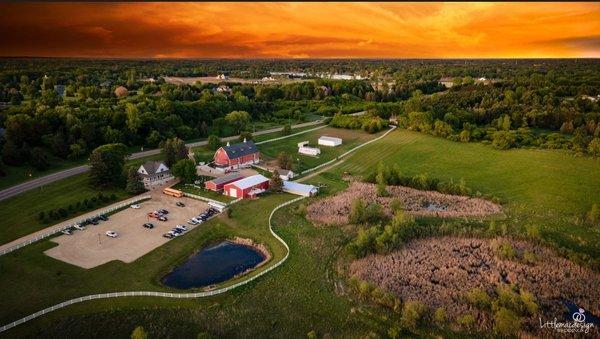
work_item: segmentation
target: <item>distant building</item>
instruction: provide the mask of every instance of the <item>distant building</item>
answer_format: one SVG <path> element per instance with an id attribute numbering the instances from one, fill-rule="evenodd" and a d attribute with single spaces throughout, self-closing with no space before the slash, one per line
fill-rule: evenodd
<path id="1" fill-rule="evenodd" d="M 142 178 L 145 187 L 150 188 L 156 185 L 160 185 L 174 178 L 169 169 L 163 162 L 157 161 L 147 161 L 139 167 L 138 172 Z"/>
<path id="2" fill-rule="evenodd" d="M 277 169 L 277 172 L 280 178 L 285 181 L 293 179 L 295 174 L 294 173 L 293 171 L 285 169 Z"/>
<path id="3" fill-rule="evenodd" d="M 342 140 L 341 138 L 325 136 L 321 136 L 318 140 L 318 144 L 320 145 L 329 146 L 333 147 L 338 146 L 342 144 Z"/>
<path id="4" fill-rule="evenodd" d="M 269 187 L 269 179 L 262 175 L 258 174 L 246 178 L 229 183 L 224 185 L 224 194 L 234 198 L 252 198 L 266 191 Z"/>
<path id="5" fill-rule="evenodd" d="M 232 145 L 230 145 L 228 141 L 227 146 L 220 147 L 215 153 L 214 158 L 214 164 L 216 168 L 225 171 L 225 172 L 243 167 L 251 166 L 253 164 L 257 164 L 260 160 L 260 153 L 254 142 L 244 140 L 244 142 Z"/>

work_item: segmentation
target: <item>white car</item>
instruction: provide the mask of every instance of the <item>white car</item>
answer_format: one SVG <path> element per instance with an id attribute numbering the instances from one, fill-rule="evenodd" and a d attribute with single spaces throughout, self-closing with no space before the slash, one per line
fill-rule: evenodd
<path id="1" fill-rule="evenodd" d="M 135 209 L 139 209 L 140 207 L 140 205 L 138 204 L 137 204 L 130 205 L 130 208 Z"/>
<path id="2" fill-rule="evenodd" d="M 72 233 L 72 231 L 68 229 L 64 230 L 61 232 L 66 235 L 71 235 Z"/>
<path id="3" fill-rule="evenodd" d="M 106 234 L 108 237 L 115 238 L 118 236 L 118 233 L 117 233 L 113 231 L 107 231 Z"/>
<path id="4" fill-rule="evenodd" d="M 79 225 L 80 224 L 76 224 L 72 227 L 78 230 L 85 230 L 85 226 Z"/>
<path id="5" fill-rule="evenodd" d="M 194 220 L 191 219 L 186 222 L 192 225 L 196 225 L 199 223 Z"/>
<path id="6" fill-rule="evenodd" d="M 176 228 L 181 230 L 186 231 L 188 230 L 186 226 L 184 225 L 179 224 L 179 225 L 176 226 Z"/>

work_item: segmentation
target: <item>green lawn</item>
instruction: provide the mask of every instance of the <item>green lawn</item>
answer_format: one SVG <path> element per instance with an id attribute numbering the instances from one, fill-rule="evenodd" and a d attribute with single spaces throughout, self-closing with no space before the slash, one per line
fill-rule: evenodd
<path id="1" fill-rule="evenodd" d="M 75 204 L 79 201 L 97 196 L 99 190 L 91 186 L 88 182 L 88 174 L 81 174 L 34 189 L 8 199 L 0 201 L 0 209 L 2 212 L 2 217 L 0 220 L 0 243 L 3 244 L 39 230 L 53 225 L 61 221 L 55 221 L 45 224 L 39 221 L 38 216 L 39 212 L 43 211 L 47 212 L 51 209 L 62 208 L 67 208 L 69 204 Z M 104 195 L 116 194 L 117 200 L 100 205 L 96 208 L 107 205 L 126 198 L 130 196 L 123 189 L 102 189 Z M 77 213 L 67 217 L 67 219 L 75 217 Z M 78 214 L 88 213 L 86 212 L 80 212 Z"/>
<path id="2" fill-rule="evenodd" d="M 500 198 L 508 212 L 511 225 L 517 229 L 529 225 L 539 225 L 542 229 L 544 238 L 559 246 L 589 255 L 593 258 L 600 259 L 600 229 L 582 222 L 584 213 L 588 211 L 593 203 L 600 203 L 600 158 L 577 157 L 569 153 L 559 151 L 518 149 L 503 151 L 478 143 L 460 143 L 404 130 L 396 130 L 386 137 L 359 150 L 331 171 L 334 175 L 349 172 L 354 175 L 364 174 L 375 167 L 379 161 L 398 164 L 406 175 L 425 173 L 444 181 L 465 179 L 468 186 L 474 190 Z M 336 183 L 329 174 L 315 177 L 308 181 Z"/>
<path id="3" fill-rule="evenodd" d="M 180 183 L 177 184 L 172 187 L 179 190 L 184 192 L 201 196 L 207 198 L 215 200 L 226 203 L 230 202 L 235 199 L 228 196 L 223 195 L 222 193 L 204 189 L 198 189 L 198 188 Z"/>
<path id="4" fill-rule="evenodd" d="M 286 263 L 255 282 L 221 296 L 196 300 L 179 300 L 148 298 L 128 298 L 87 302 L 57 311 L 9 331 L 6 336 L 67 337 L 127 337 L 135 326 L 142 325 L 149 331 L 151 337 L 194 337 L 200 332 L 208 332 L 219 337 L 304 337 L 313 329 L 321 337 L 329 332 L 333 337 L 348 338 L 365 337 L 370 334 L 386 337 L 391 320 L 382 318 L 379 312 L 337 293 L 335 285 L 344 279 L 336 274 L 342 248 L 350 235 L 344 229 L 314 227 L 294 211 L 296 204 L 276 212 L 274 220 L 275 229 L 291 247 L 290 257 Z M 599 230 L 581 222 L 581 216 L 600 196 L 600 160 L 577 157 L 557 151 L 523 150 L 498 151 L 481 144 L 463 144 L 403 130 L 399 130 L 359 150 L 332 169 L 307 181 L 329 184 L 321 193 L 328 194 L 344 189 L 345 183 L 340 180 L 340 173 L 363 174 L 381 160 L 398 163 L 406 174 L 427 173 L 442 180 L 465 178 L 468 186 L 485 194 L 497 196 L 502 200 L 508 216 L 504 222 L 517 229 L 529 224 L 542 226 L 544 238 L 558 245 L 598 258 Z M 4 307 L 0 309 L 0 323 L 5 323 L 57 302 L 86 294 L 122 290 L 170 290 L 160 286 L 158 279 L 174 265 L 202 246 L 227 236 L 234 235 L 251 238 L 268 245 L 275 256 L 271 265 L 286 252 L 268 232 L 267 221 L 270 210 L 281 202 L 292 199 L 291 195 L 269 194 L 256 201 L 243 201 L 233 206 L 232 220 L 224 216 L 205 224 L 185 236 L 172 241 L 130 264 L 112 262 L 90 270 L 83 270 L 45 256 L 42 252 L 54 245 L 48 241 L 40 242 L 0 258 L 0 297 Z M 420 335 L 431 337 L 441 335 L 429 326 L 418 331 Z M 455 334 L 442 332 L 443 337 Z"/>
<path id="5" fill-rule="evenodd" d="M 354 147 L 367 141 L 375 138 L 382 133 L 376 134 L 369 134 L 362 131 L 326 127 L 321 129 L 285 139 L 264 144 L 258 146 L 261 153 L 261 160 L 269 161 L 275 159 L 280 152 L 285 152 L 293 157 L 294 161 L 294 171 L 298 173 L 333 159 Z M 297 144 L 303 141 L 309 141 L 310 146 L 320 148 L 322 153 L 318 156 L 312 156 L 299 154 Z M 324 135 L 342 138 L 343 144 L 336 147 L 331 147 L 318 145 L 317 141 L 319 137 Z"/>
<path id="6" fill-rule="evenodd" d="M 0 177 L 0 190 L 4 189 L 35 178 L 47 175 L 84 164 L 87 160 L 77 160 L 69 161 L 52 157 L 50 160 L 53 165 L 52 168 L 45 171 L 40 171 L 31 166 L 27 165 L 19 167 L 9 166 L 5 166 L 5 170 L 8 176 Z"/>

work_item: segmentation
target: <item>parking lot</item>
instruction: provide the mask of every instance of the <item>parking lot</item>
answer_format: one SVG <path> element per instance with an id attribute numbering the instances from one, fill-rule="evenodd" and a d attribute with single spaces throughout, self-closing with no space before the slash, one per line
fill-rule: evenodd
<path id="1" fill-rule="evenodd" d="M 44 252 L 49 256 L 86 269 L 92 268 L 114 260 L 119 260 L 127 263 L 132 262 L 149 252 L 171 240 L 162 236 L 178 224 L 186 225 L 189 230 L 203 225 L 192 226 L 186 221 L 206 210 L 209 206 L 204 202 L 184 197 L 176 198 L 155 192 L 150 200 L 139 203 L 140 209 L 129 208 L 109 216 L 109 221 L 100 221 L 98 225 L 88 225 L 84 231 L 76 230 L 70 235 L 62 235 L 51 240 L 59 245 Z M 148 217 L 148 213 L 161 209 L 168 210 L 167 221 L 163 222 L 156 219 Z M 115 231 L 118 235 L 115 239 L 106 235 L 106 231 Z M 141 225 L 148 222 L 155 224 L 153 229 L 145 228 Z M 178 201 L 184 202 L 185 207 L 175 206 Z"/>

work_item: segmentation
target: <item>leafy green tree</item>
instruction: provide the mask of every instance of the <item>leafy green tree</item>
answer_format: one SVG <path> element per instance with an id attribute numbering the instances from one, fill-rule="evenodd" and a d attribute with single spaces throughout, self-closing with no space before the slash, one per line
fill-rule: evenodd
<path id="1" fill-rule="evenodd" d="M 160 143 L 162 138 L 161 133 L 155 130 L 152 130 L 146 139 L 146 144 L 150 146 L 158 146 Z"/>
<path id="2" fill-rule="evenodd" d="M 355 224 L 361 223 L 364 218 L 364 217 L 366 210 L 366 206 L 363 200 L 359 198 L 357 198 L 353 200 L 348 218 L 350 223 Z"/>
<path id="3" fill-rule="evenodd" d="M 145 191 L 145 188 L 141 177 L 137 171 L 138 170 L 134 167 L 130 167 L 128 170 L 127 178 L 126 191 L 131 194 L 137 194 L 142 192 Z"/>
<path id="4" fill-rule="evenodd" d="M 249 132 L 241 132 L 239 135 L 239 142 L 249 141 L 253 141 L 254 140 L 254 136 Z"/>
<path id="5" fill-rule="evenodd" d="M 593 156 L 600 157 L 600 139 L 599 137 L 595 137 L 589 144 L 587 148 L 588 153 L 592 155 Z"/>
<path id="6" fill-rule="evenodd" d="M 142 121 L 139 115 L 139 112 L 138 107 L 131 103 L 128 103 L 126 107 L 127 125 L 127 127 L 131 132 L 136 133 L 141 126 L 142 122 Z"/>
<path id="7" fill-rule="evenodd" d="M 278 166 L 282 169 L 284 169 L 291 170 L 293 167 L 293 158 L 284 151 L 282 151 L 278 154 L 277 159 Z"/>
<path id="8" fill-rule="evenodd" d="M 50 166 L 46 152 L 41 148 L 40 147 L 36 147 L 32 149 L 30 156 L 30 164 L 40 171 L 47 170 Z"/>
<path id="9" fill-rule="evenodd" d="M 282 133 L 284 135 L 290 135 L 292 131 L 291 125 L 290 124 L 286 124 L 283 126 Z"/>
<path id="10" fill-rule="evenodd" d="M 271 174 L 271 179 L 270 186 L 271 190 L 275 191 L 276 192 L 281 192 L 283 187 L 283 181 L 279 175 L 277 171 L 278 170 L 273 170 L 273 172 Z"/>
<path id="11" fill-rule="evenodd" d="M 162 151 L 165 158 L 165 163 L 169 168 L 178 161 L 182 159 L 188 159 L 188 149 L 183 140 L 176 138 L 171 138 L 163 141 Z"/>
<path id="12" fill-rule="evenodd" d="M 225 121 L 236 129 L 237 133 L 239 133 L 244 129 L 246 128 L 247 124 L 251 121 L 251 117 L 249 113 L 245 111 L 232 111 L 225 116 Z"/>
<path id="13" fill-rule="evenodd" d="M 209 149 L 215 151 L 220 147 L 221 147 L 221 141 L 219 137 L 215 135 L 210 135 L 207 140 L 207 145 Z"/>
<path id="14" fill-rule="evenodd" d="M 131 334 L 130 338 L 133 339 L 148 339 L 148 334 L 142 326 L 139 326 L 135 328 Z"/>
<path id="15" fill-rule="evenodd" d="M 125 159 L 129 154 L 125 145 L 120 143 L 113 144 L 108 144 L 97 147 L 91 154 L 90 159 L 90 179 L 93 184 L 99 186 L 114 186 L 119 185 L 122 181 L 122 176 Z"/>
<path id="16" fill-rule="evenodd" d="M 172 172 L 175 177 L 179 178 L 182 182 L 187 183 L 192 183 L 196 179 L 197 175 L 196 167 L 194 161 L 187 158 L 185 159 L 178 160 L 172 168 Z"/>
<path id="17" fill-rule="evenodd" d="M 434 322 L 439 326 L 443 326 L 446 324 L 447 320 L 447 316 L 445 308 L 441 307 L 440 307 L 435 310 L 433 318 Z"/>

